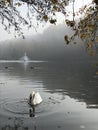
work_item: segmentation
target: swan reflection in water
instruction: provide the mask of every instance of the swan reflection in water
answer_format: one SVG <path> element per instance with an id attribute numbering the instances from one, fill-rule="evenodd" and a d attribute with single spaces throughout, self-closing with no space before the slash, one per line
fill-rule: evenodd
<path id="1" fill-rule="evenodd" d="M 32 108 L 29 109 L 29 116 L 31 117 L 35 117 L 35 106 L 33 104 Z"/>

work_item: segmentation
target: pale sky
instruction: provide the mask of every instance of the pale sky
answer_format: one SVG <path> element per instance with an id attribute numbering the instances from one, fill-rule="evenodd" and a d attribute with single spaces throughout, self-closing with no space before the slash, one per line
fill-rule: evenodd
<path id="1" fill-rule="evenodd" d="M 49 23 L 47 24 L 43 27 L 42 25 L 37 28 L 37 32 L 36 32 L 34 28 L 29 29 L 29 30 L 24 28 L 23 30 L 25 35 L 29 35 L 27 34 L 31 35 L 32 34 L 33 35 L 37 33 L 41 33 L 42 33 L 44 29 L 49 27 L 51 25 Z M 14 34 L 13 33 L 9 34 L 5 31 L 1 24 L 0 25 L 0 35 L 1 33 L 0 37 L 0 41 L 5 41 L 5 40 L 14 38 Z M 91 0 L 75 0 L 75 11 L 76 13 L 79 9 L 80 8 L 85 5 L 87 5 L 93 1 Z M 25 17 L 27 9 L 27 6 L 25 5 L 21 7 L 18 7 L 18 9 L 24 17 Z M 61 14 L 57 14 L 58 21 L 57 24 L 63 23 L 64 19 L 62 15 Z M 71 12 L 72 12 L 72 3 L 70 3 L 69 6 L 66 7 L 67 10 Z M 34 20 L 34 23 L 33 21 L 35 28 L 36 26 L 36 20 Z M 72 16 L 70 13 L 70 18 L 72 18 Z"/>

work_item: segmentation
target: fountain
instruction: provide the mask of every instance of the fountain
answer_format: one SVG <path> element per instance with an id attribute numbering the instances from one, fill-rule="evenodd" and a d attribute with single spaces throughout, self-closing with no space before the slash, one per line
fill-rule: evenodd
<path id="1" fill-rule="evenodd" d="M 22 56 L 20 59 L 21 60 L 25 62 L 28 62 L 29 60 L 28 56 L 27 55 L 25 51 L 23 58 Z"/>

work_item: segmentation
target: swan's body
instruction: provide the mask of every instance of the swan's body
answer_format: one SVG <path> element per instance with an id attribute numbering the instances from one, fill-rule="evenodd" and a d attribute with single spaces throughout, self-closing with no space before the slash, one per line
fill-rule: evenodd
<path id="1" fill-rule="evenodd" d="M 42 101 L 42 99 L 39 93 L 40 92 L 34 92 L 34 91 L 30 94 L 29 99 L 29 104 L 32 105 L 37 105 L 41 103 Z"/>

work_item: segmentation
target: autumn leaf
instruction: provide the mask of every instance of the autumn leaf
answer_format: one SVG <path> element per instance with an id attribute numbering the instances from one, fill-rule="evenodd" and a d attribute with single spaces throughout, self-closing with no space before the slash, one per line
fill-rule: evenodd
<path id="1" fill-rule="evenodd" d="M 55 24 L 57 20 L 55 19 L 51 19 L 50 22 L 51 24 Z"/>
<path id="2" fill-rule="evenodd" d="M 88 50 L 88 54 L 91 56 L 95 56 L 96 52 L 95 54 L 95 50 Z"/>
<path id="3" fill-rule="evenodd" d="M 58 7 L 55 5 L 54 4 L 53 9 L 54 11 L 58 11 Z"/>
<path id="4" fill-rule="evenodd" d="M 4 5 L 5 6 L 7 2 L 6 0 L 1 0 L 3 6 Z"/>
<path id="5" fill-rule="evenodd" d="M 92 25 L 88 25 L 90 31 L 91 29 L 91 31 L 95 30 L 96 26 L 91 24 Z"/>
<path id="6" fill-rule="evenodd" d="M 65 35 L 64 39 L 67 40 L 68 40 L 68 35 Z"/>
<path id="7" fill-rule="evenodd" d="M 69 44 L 69 39 L 68 35 L 65 35 L 64 37 L 66 44 Z"/>
<path id="8" fill-rule="evenodd" d="M 74 21 L 71 21 L 67 19 L 65 21 L 68 26 L 73 27 L 74 25 Z"/>
<path id="9" fill-rule="evenodd" d="M 96 71 L 96 75 L 98 75 L 98 71 Z"/>
<path id="10" fill-rule="evenodd" d="M 51 0 L 53 4 L 56 4 L 58 1 L 59 0 Z"/>
<path id="11" fill-rule="evenodd" d="M 95 42 L 98 42 L 98 36 L 95 37 Z"/>
<path id="12" fill-rule="evenodd" d="M 82 39 L 85 39 L 89 37 L 89 34 L 84 33 L 80 35 L 81 40 Z"/>
<path id="13" fill-rule="evenodd" d="M 98 21 L 98 16 L 96 16 L 96 20 Z"/>
<path id="14" fill-rule="evenodd" d="M 86 45 L 87 49 L 88 47 L 92 47 L 93 42 L 92 44 L 92 42 L 88 42 Z"/>
<path id="15" fill-rule="evenodd" d="M 11 3 L 11 0 L 7 0 L 8 3 Z"/>
<path id="16" fill-rule="evenodd" d="M 17 6 L 19 6 L 23 5 L 19 2 L 14 4 Z"/>
<path id="17" fill-rule="evenodd" d="M 77 44 L 77 42 L 73 42 L 73 44 Z"/>
<path id="18" fill-rule="evenodd" d="M 47 23 L 48 20 L 48 16 L 46 15 L 44 15 L 43 18 Z"/>

